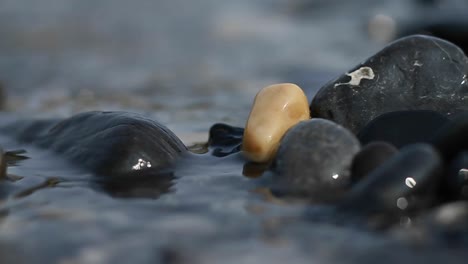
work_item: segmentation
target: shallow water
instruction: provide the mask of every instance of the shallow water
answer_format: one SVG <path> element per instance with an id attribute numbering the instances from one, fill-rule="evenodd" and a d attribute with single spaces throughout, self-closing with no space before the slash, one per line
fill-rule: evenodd
<path id="1" fill-rule="evenodd" d="M 414 11 L 408 1 L 362 1 L 357 5 L 350 1 L 300 1 L 258 0 L 225 1 L 139 0 L 130 2 L 121 0 L 67 0 L 25 1 L 1 0 L 0 5 L 0 78 L 8 92 L 7 113 L 0 118 L 0 124 L 21 117 L 64 117 L 87 110 L 125 110 L 145 114 L 168 126 L 188 145 L 207 140 L 209 127 L 218 121 L 243 127 L 254 95 L 262 86 L 276 82 L 295 82 L 303 87 L 310 99 L 321 85 L 376 51 L 385 44 L 370 41 L 366 28 L 369 18 L 383 12 L 398 19 L 410 18 Z M 244 162 L 238 154 L 218 159 L 207 154 L 195 156 L 179 164 L 175 173 L 176 179 L 168 192 L 157 199 L 120 199 L 94 188 L 91 184 L 93 176 L 57 155 L 30 145 L 23 145 L 6 136 L 0 136 L 0 145 L 6 150 L 25 149 L 27 158 L 8 167 L 8 173 L 23 178 L 0 186 L 0 258 L 5 263 L 163 263 L 376 263 L 414 262 L 419 263 L 464 262 L 466 252 L 443 245 L 429 243 L 419 246 L 391 232 L 376 232 L 337 223 L 327 216 L 327 207 L 290 203 L 274 198 L 252 180 L 242 175 Z M 306 220 L 305 210 L 320 220 Z"/>

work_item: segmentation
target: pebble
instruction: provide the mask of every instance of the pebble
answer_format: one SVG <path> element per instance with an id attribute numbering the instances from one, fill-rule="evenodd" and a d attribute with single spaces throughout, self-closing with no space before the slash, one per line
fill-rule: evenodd
<path id="1" fill-rule="evenodd" d="M 386 113 L 379 116 L 367 124 L 358 134 L 359 139 L 363 145 L 367 144 L 373 141 L 384 141 L 390 143 L 396 147 L 400 148 L 407 145 L 416 143 L 427 142 L 432 139 L 436 132 L 447 123 L 450 122 L 448 118 L 442 114 L 434 111 L 426 110 L 405 110 Z"/>
<path id="2" fill-rule="evenodd" d="M 437 151 L 430 144 L 414 144 L 402 148 L 399 153 L 395 155 L 369 174 L 361 181 L 355 185 L 345 196 L 339 206 L 340 210 L 350 211 L 359 214 L 405 214 L 431 206 L 436 198 L 437 190 L 443 171 L 443 163 Z"/>
<path id="3" fill-rule="evenodd" d="M 314 117 L 329 119 L 357 133 L 373 119 L 385 113 L 403 110 L 432 110 L 448 116 L 468 109 L 465 99 L 468 88 L 468 59 L 460 48 L 451 43 L 438 38 L 419 35 L 415 35 L 396 40 L 374 55 L 321 88 L 313 99 L 310 106 L 311 114 Z"/>
<path id="4" fill-rule="evenodd" d="M 86 169 L 101 176 L 116 177 L 128 175 L 134 176 L 139 173 L 148 170 L 155 172 L 170 167 L 187 150 L 184 145 L 169 129 L 157 122 L 136 114 L 125 112 L 108 112 L 93 111 L 78 114 L 57 123 L 50 129 L 45 125 L 46 132 L 35 130 L 25 130 L 21 134 L 39 134 L 39 137 L 31 137 L 32 143 L 59 153 L 79 167 Z"/>
<path id="5" fill-rule="evenodd" d="M 302 89 L 295 84 L 285 83 L 268 86 L 262 89 L 256 96 L 244 131 L 242 147 L 243 154 L 250 160 L 256 162 L 269 162 L 275 155 L 280 141 L 286 131 L 299 122 L 310 118 L 309 107 L 307 98 Z"/>
<path id="6" fill-rule="evenodd" d="M 325 201 L 337 199 L 348 186 L 350 182 L 350 169 L 352 160 L 354 156 L 360 149 L 360 145 L 357 139 L 351 132 L 337 124 L 325 119 L 314 118 L 309 120 L 301 122 L 289 130 L 285 135 L 281 142 L 276 158 L 273 163 L 271 170 L 272 174 L 272 189 L 275 193 L 292 196 L 307 197 L 317 201 Z"/>
<path id="7" fill-rule="evenodd" d="M 434 137 L 430 141 L 439 151 L 447 162 L 455 158 L 458 153 L 464 150 L 468 150 L 468 137 L 465 135 L 468 135 L 468 112 L 459 114 L 435 133 Z"/>
<path id="8" fill-rule="evenodd" d="M 212 155 L 219 157 L 223 157 L 233 153 L 239 152 L 241 148 L 242 140 L 244 129 L 239 127 L 236 127 L 221 123 L 217 123 L 212 126 L 209 131 L 209 135 L 208 146 L 212 151 Z"/>
<path id="9" fill-rule="evenodd" d="M 449 166 L 447 170 L 446 177 L 444 176 L 442 197 L 448 200 L 468 200 L 468 151 L 464 151 L 459 153 L 456 158 L 451 161 Z"/>
<path id="10" fill-rule="evenodd" d="M 386 142 L 375 141 L 364 146 L 355 156 L 352 163 L 351 172 L 351 182 L 355 183 L 361 180 L 365 177 L 371 172 L 397 153 L 398 153 L 398 149 L 394 146 Z"/>

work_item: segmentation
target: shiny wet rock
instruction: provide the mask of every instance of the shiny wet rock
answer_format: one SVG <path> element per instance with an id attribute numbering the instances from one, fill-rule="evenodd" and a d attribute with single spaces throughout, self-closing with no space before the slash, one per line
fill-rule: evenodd
<path id="1" fill-rule="evenodd" d="M 449 42 L 438 38 L 419 35 L 415 35 L 396 40 L 377 53 L 321 88 L 312 100 L 310 107 L 312 116 L 329 119 L 357 133 L 373 119 L 380 115 L 388 112 L 404 110 L 432 110 L 448 116 L 468 109 L 464 100 L 468 89 L 468 59 L 460 48 Z"/>
<path id="2" fill-rule="evenodd" d="M 246 123 L 243 137 L 242 152 L 246 158 L 254 162 L 268 162 L 272 160 L 276 154 L 281 139 L 287 130 L 299 122 L 310 118 L 308 103 L 307 97 L 301 88 L 294 84 L 290 83 L 282 83 L 268 86 L 260 90 L 255 97 L 249 116 Z"/>

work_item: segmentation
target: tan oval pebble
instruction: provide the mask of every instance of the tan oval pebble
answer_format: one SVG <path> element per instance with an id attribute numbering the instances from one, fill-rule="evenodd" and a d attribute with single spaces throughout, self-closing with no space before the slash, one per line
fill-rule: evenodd
<path id="1" fill-rule="evenodd" d="M 310 118 L 309 106 L 307 98 L 301 88 L 294 84 L 288 83 L 282 83 L 268 86 L 259 91 L 256 96 L 248 119 L 245 127 L 242 148 L 243 154 L 249 159 L 256 162 L 268 162 L 275 156 L 280 140 L 287 130 L 299 122 Z"/>

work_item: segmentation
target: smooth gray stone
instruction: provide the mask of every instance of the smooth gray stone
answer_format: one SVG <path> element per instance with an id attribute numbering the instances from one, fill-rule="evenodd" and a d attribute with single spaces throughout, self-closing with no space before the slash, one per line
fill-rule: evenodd
<path id="1" fill-rule="evenodd" d="M 404 110 L 432 110 L 448 116 L 468 109 L 466 98 L 468 94 L 468 59 L 460 48 L 451 43 L 438 38 L 419 35 L 415 35 L 396 40 L 379 52 L 362 63 L 352 68 L 346 73 L 322 87 L 313 99 L 310 106 L 311 116 L 332 120 L 356 133 L 362 129 L 368 122 L 380 115 L 388 112 Z"/>
<path id="2" fill-rule="evenodd" d="M 337 198 L 350 183 L 350 168 L 353 157 L 360 149 L 360 144 L 356 137 L 348 130 L 328 120 L 315 118 L 301 122 L 292 128 L 286 133 L 281 142 L 275 159 L 272 168 L 272 190 L 278 193 L 294 196 L 305 196 L 320 201 L 333 200 Z"/>

